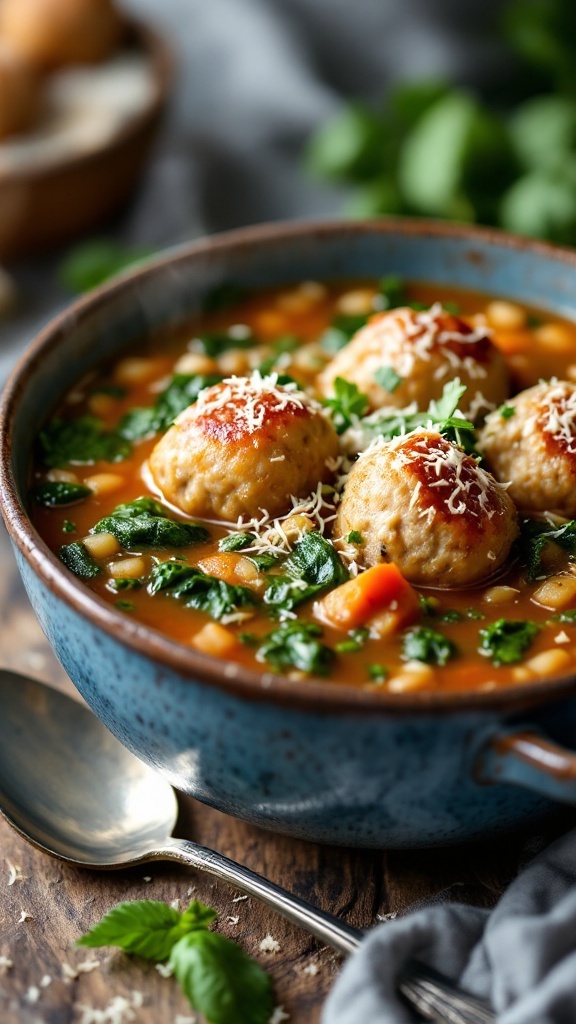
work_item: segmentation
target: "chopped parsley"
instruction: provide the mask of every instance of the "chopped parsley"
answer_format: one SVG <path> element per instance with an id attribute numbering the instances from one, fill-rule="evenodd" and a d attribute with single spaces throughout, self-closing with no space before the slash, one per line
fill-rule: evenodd
<path id="1" fill-rule="evenodd" d="M 356 544 L 360 545 L 364 544 L 364 540 L 361 533 L 358 531 L 353 530 L 347 535 L 346 539 L 347 543 Z"/>
<path id="2" fill-rule="evenodd" d="M 142 587 L 143 583 L 141 579 L 132 577 L 125 577 L 112 579 L 108 585 L 113 592 L 118 592 L 128 590 L 138 589 Z"/>
<path id="3" fill-rule="evenodd" d="M 333 320 L 330 326 L 322 335 L 320 339 L 320 344 L 323 349 L 330 354 L 335 354 L 341 349 L 347 345 L 355 333 L 367 323 L 367 317 L 361 314 L 359 315 L 337 315 Z"/>
<path id="4" fill-rule="evenodd" d="M 62 524 L 61 528 L 63 533 L 69 534 L 75 532 L 77 528 L 75 524 L 71 521 L 67 519 L 65 519 Z"/>
<path id="5" fill-rule="evenodd" d="M 498 411 L 500 415 L 503 419 L 507 420 L 513 416 L 515 412 L 515 409 L 512 405 L 503 404 L 499 407 Z"/>
<path id="6" fill-rule="evenodd" d="M 81 542 L 75 541 L 60 548 L 59 556 L 66 566 L 76 575 L 82 578 L 94 578 L 100 571 L 98 566 L 86 548 Z"/>
<path id="7" fill-rule="evenodd" d="M 475 453 L 475 425 L 457 413 L 458 404 L 467 388 L 456 379 L 444 385 L 443 393 L 440 399 L 431 401 L 427 410 L 407 413 L 402 410 L 392 412 L 382 411 L 376 412 L 362 421 L 363 447 L 367 447 L 372 439 L 379 436 L 388 439 L 410 432 L 420 427 L 432 427 L 468 452 Z"/>
<path id="8" fill-rule="evenodd" d="M 133 603 L 124 599 L 120 599 L 115 602 L 115 607 L 123 611 L 133 611 L 137 608 Z"/>
<path id="9" fill-rule="evenodd" d="M 185 606 L 204 612 L 214 619 L 219 620 L 242 609 L 253 607 L 257 601 L 251 590 L 242 586 L 231 585 L 222 580 L 204 573 L 197 568 L 173 561 L 168 561 L 156 565 L 150 574 L 148 582 L 148 592 L 153 595 L 162 592 L 171 597 L 182 601 Z"/>
<path id="10" fill-rule="evenodd" d="M 116 431 L 104 431 L 101 421 L 91 416 L 82 416 L 75 419 L 66 420 L 59 418 L 51 419 L 38 436 L 44 464 L 49 467 L 62 467 L 71 464 L 87 464 L 99 461 L 116 462 L 121 461 L 129 456 L 131 449 L 129 442 Z"/>
<path id="11" fill-rule="evenodd" d="M 324 404 L 330 411 L 331 418 L 336 431 L 340 434 L 354 423 L 367 414 L 369 407 L 369 401 L 366 395 L 358 390 L 357 385 L 337 376 L 334 382 L 334 397 L 325 399 Z"/>
<path id="12" fill-rule="evenodd" d="M 92 492 L 90 488 L 84 485 L 78 483 L 61 481 L 48 481 L 36 486 L 32 491 L 32 495 L 35 501 L 47 507 L 53 507 L 69 505 L 80 501 L 89 496 Z"/>
<path id="13" fill-rule="evenodd" d="M 222 380 L 222 375 L 174 374 L 168 387 L 158 395 L 153 407 L 137 407 L 129 411 L 122 419 L 118 429 L 121 436 L 130 441 L 138 440 L 166 430 L 181 412 L 196 401 L 201 390 L 218 383 Z"/>
<path id="14" fill-rule="evenodd" d="M 454 643 L 442 634 L 431 628 L 422 626 L 410 630 L 404 634 L 402 646 L 402 658 L 407 661 L 414 660 L 433 665 L 443 666 L 456 655 L 457 649 Z"/>
<path id="15" fill-rule="evenodd" d="M 266 662 L 278 671 L 288 668 L 294 668 L 318 675 L 327 675 L 333 664 L 335 655 L 333 651 L 317 639 L 322 636 L 322 630 L 317 624 L 294 621 L 287 621 L 262 638 L 256 655 L 259 661 Z"/>
<path id="16" fill-rule="evenodd" d="M 491 658 L 492 663 L 496 666 L 512 664 L 520 661 L 539 631 L 539 627 L 533 622 L 529 621 L 509 620 L 502 618 L 479 631 L 480 640 L 479 653 Z"/>
<path id="17" fill-rule="evenodd" d="M 339 642 L 335 646 L 335 650 L 339 653 L 354 653 L 362 649 L 369 637 L 369 629 L 363 627 L 349 631 L 347 639 Z"/>
<path id="18" fill-rule="evenodd" d="M 387 391 L 392 394 L 403 381 L 403 379 L 392 366 L 386 366 L 380 368 L 375 372 L 374 377 L 375 381 Z"/>
<path id="19" fill-rule="evenodd" d="M 161 548 L 182 547 L 208 540 L 211 535 L 204 527 L 194 523 L 184 523 L 167 516 L 165 508 L 150 497 L 141 497 L 128 503 L 119 505 L 111 514 L 98 521 L 92 529 L 92 533 L 111 533 L 125 550 L 139 549 L 143 547 Z"/>
<path id="20" fill-rule="evenodd" d="M 256 339 L 249 327 L 237 323 L 224 331 L 218 332 L 208 332 L 200 334 L 194 339 L 200 346 L 207 356 L 214 358 L 231 349 L 251 349 L 256 343 Z"/>
<path id="21" fill-rule="evenodd" d="M 388 669 L 380 664 L 374 663 L 367 666 L 367 671 L 368 679 L 373 683 L 379 684 L 384 682 L 388 675 Z"/>
<path id="22" fill-rule="evenodd" d="M 549 621 L 554 622 L 558 622 L 566 624 L 576 624 L 576 609 L 567 609 L 551 617 Z"/>

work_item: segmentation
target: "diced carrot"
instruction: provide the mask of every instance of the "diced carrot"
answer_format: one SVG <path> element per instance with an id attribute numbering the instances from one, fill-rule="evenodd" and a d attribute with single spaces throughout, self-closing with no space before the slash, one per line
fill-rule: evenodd
<path id="1" fill-rule="evenodd" d="M 350 630 L 363 625 L 380 612 L 386 610 L 398 617 L 398 629 L 417 620 L 419 613 L 419 599 L 415 591 L 393 563 L 381 563 L 369 569 L 331 591 L 315 604 L 314 613 L 317 618 L 327 624 L 343 630 Z"/>

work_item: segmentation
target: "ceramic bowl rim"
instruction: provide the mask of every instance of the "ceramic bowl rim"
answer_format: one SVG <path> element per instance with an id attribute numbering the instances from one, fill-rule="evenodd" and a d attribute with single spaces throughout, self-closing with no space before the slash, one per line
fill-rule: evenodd
<path id="1" fill-rule="evenodd" d="M 472 243 L 495 244 L 515 250 L 525 250 L 576 269 L 576 252 L 544 242 L 519 237 L 494 229 L 413 218 L 387 218 L 368 221 L 344 221 L 338 220 L 277 222 L 227 231 L 172 248 L 75 301 L 47 324 L 20 358 L 7 381 L 0 404 L 0 499 L 3 517 L 12 540 L 42 583 L 69 607 L 131 651 L 198 683 L 215 686 L 244 699 L 266 701 L 312 711 L 383 714 L 441 713 L 504 709 L 512 713 L 566 696 L 576 689 L 576 674 L 550 680 L 538 680 L 515 687 L 473 692 L 421 692 L 397 694 L 322 680 L 297 680 L 265 671 L 258 672 L 193 650 L 150 627 L 128 619 L 70 574 L 37 533 L 20 498 L 12 470 L 12 430 L 27 379 L 47 351 L 52 351 L 82 319 L 95 309 L 105 307 L 108 300 L 167 266 L 211 255 L 256 247 L 262 244 L 282 244 L 282 240 L 342 234 L 378 233 L 468 240 Z"/>

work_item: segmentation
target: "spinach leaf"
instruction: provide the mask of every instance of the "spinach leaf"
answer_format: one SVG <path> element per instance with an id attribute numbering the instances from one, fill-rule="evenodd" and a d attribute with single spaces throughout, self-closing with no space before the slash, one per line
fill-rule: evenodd
<path id="1" fill-rule="evenodd" d="M 118 429 L 121 436 L 130 441 L 139 440 L 167 429 L 181 412 L 196 401 L 201 390 L 218 383 L 222 380 L 222 375 L 175 374 L 167 388 L 158 397 L 152 407 L 137 407 L 129 411 L 122 419 Z"/>
<path id="2" fill-rule="evenodd" d="M 538 633 L 540 628 L 532 621 L 516 621 L 502 618 L 479 631 L 480 642 L 479 653 L 490 657 L 495 666 L 515 663 L 521 660 L 524 654 Z"/>
<path id="3" fill-rule="evenodd" d="M 220 539 L 218 546 L 219 550 L 227 552 L 241 550 L 252 545 L 256 539 L 255 535 L 247 532 L 233 532 Z"/>
<path id="4" fill-rule="evenodd" d="M 278 671 L 291 667 L 319 675 L 327 675 L 332 666 L 335 656 L 333 651 L 319 641 L 318 637 L 322 636 L 322 629 L 315 624 L 293 621 L 285 622 L 263 638 L 257 652 L 257 660 L 267 662 Z"/>
<path id="5" fill-rule="evenodd" d="M 66 506 L 77 502 L 89 496 L 92 492 L 89 487 L 74 482 L 56 481 L 47 481 L 35 487 L 31 493 L 35 501 L 47 507 Z"/>
<path id="6" fill-rule="evenodd" d="M 576 520 L 571 520 L 559 527 L 555 527 L 546 521 L 531 519 L 526 519 L 521 522 L 521 536 L 519 544 L 521 555 L 527 566 L 527 576 L 529 580 L 533 580 L 540 574 L 542 567 L 541 561 L 544 552 L 549 543 L 554 543 L 567 552 L 571 558 L 576 555 Z"/>
<path id="7" fill-rule="evenodd" d="M 173 598 L 182 600 L 184 605 L 204 612 L 214 619 L 219 620 L 243 608 L 252 607 L 257 603 L 254 594 L 248 588 L 231 585 L 215 577 L 209 576 L 197 568 L 174 562 L 164 562 L 154 567 L 149 578 L 148 590 L 151 595 L 162 592 Z"/>
<path id="8" fill-rule="evenodd" d="M 61 467 L 71 464 L 87 464 L 99 461 L 117 462 L 129 457 L 131 445 L 115 431 L 105 432 L 99 419 L 89 416 L 83 416 L 76 419 L 66 420 L 54 417 L 38 435 L 44 464 L 50 467 Z"/>
<path id="9" fill-rule="evenodd" d="M 336 377 L 334 384 L 335 394 L 333 398 L 329 398 L 324 401 L 324 405 L 329 408 L 332 421 L 336 431 L 340 434 L 367 413 L 369 408 L 369 401 L 366 395 L 360 392 L 356 385 L 340 377 Z"/>
<path id="10" fill-rule="evenodd" d="M 84 545 L 77 541 L 61 547 L 59 552 L 59 556 L 64 563 L 73 573 L 82 578 L 94 578 L 100 571 L 98 566 Z"/>
<path id="11" fill-rule="evenodd" d="M 428 627 L 415 627 L 404 634 L 402 648 L 402 656 L 404 660 L 416 660 L 429 664 L 443 666 L 457 653 L 457 648 L 451 640 L 440 633 Z"/>
<path id="12" fill-rule="evenodd" d="M 98 521 L 92 529 L 91 533 L 112 533 L 122 548 L 129 550 L 145 547 L 157 548 L 182 547 L 209 540 L 210 534 L 204 527 L 194 523 L 183 523 L 166 515 L 166 511 L 161 504 L 149 497 L 141 497 L 128 503 L 119 505 L 111 514 Z"/>
<path id="13" fill-rule="evenodd" d="M 349 574 L 333 545 L 317 531 L 313 530 L 304 535 L 294 546 L 293 550 L 282 566 L 282 575 L 270 578 L 268 586 L 264 594 L 264 601 L 278 612 L 290 611 L 298 605 L 327 588 L 336 586 L 349 578 Z"/>
<path id="14" fill-rule="evenodd" d="M 354 653 L 362 649 L 369 637 L 369 629 L 364 627 L 360 627 L 349 631 L 347 640 L 338 642 L 335 646 L 335 650 L 339 653 Z"/>

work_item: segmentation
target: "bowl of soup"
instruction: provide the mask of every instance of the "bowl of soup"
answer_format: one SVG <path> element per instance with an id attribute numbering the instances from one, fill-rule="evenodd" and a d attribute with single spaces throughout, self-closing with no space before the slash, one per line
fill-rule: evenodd
<path id="1" fill-rule="evenodd" d="M 184 792 L 257 825 L 312 840 L 362 846 L 418 846 L 472 839 L 535 820 L 575 797 L 576 509 L 576 254 L 490 231 L 428 222 L 387 220 L 367 223 L 273 225 L 233 232 L 170 251 L 79 301 L 45 329 L 12 374 L 2 405 L 2 509 L 27 591 L 54 650 L 87 703 L 119 739 Z"/>

